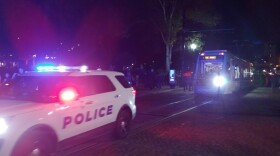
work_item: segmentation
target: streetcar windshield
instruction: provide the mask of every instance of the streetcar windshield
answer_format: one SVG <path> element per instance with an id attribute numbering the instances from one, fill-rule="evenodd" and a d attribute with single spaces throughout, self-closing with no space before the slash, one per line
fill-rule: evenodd
<path id="1" fill-rule="evenodd" d="M 217 74 L 222 72 L 222 68 L 223 64 L 222 62 L 202 62 L 203 66 L 202 64 L 203 68 L 202 69 L 202 74 L 206 76 L 208 75 L 212 75 Z"/>
<path id="2" fill-rule="evenodd" d="M 199 61 L 197 65 L 197 71 L 198 77 L 199 79 L 207 77 L 210 77 L 218 74 L 222 72 L 224 64 L 224 53 L 215 52 L 213 53 L 203 53 L 203 54 L 199 56 Z"/>

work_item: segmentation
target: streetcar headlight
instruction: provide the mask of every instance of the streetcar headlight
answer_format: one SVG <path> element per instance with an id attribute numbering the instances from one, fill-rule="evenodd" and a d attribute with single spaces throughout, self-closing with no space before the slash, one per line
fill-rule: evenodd
<path id="1" fill-rule="evenodd" d="M 8 126 L 5 119 L 4 118 L 0 118 L 0 135 L 5 133 L 7 131 L 8 127 Z"/>
<path id="2" fill-rule="evenodd" d="M 219 87 L 221 87 L 225 85 L 226 84 L 226 80 L 225 77 L 221 76 L 215 76 L 213 80 L 213 82 L 214 86 Z"/>

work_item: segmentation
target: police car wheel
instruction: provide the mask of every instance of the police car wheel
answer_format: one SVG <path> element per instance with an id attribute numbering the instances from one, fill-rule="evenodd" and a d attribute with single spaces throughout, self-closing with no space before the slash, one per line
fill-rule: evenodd
<path id="1" fill-rule="evenodd" d="M 129 112 L 127 111 L 121 111 L 119 115 L 118 116 L 116 123 L 115 132 L 115 134 L 114 134 L 117 139 L 121 139 L 126 137 L 128 134 L 130 127 L 131 118 Z"/>
<path id="2" fill-rule="evenodd" d="M 38 131 L 32 131 L 24 135 L 17 143 L 14 149 L 12 156 L 49 156 L 53 154 L 54 150 L 54 148 L 52 148 L 51 141 L 45 136 L 47 135 L 43 133 Z"/>

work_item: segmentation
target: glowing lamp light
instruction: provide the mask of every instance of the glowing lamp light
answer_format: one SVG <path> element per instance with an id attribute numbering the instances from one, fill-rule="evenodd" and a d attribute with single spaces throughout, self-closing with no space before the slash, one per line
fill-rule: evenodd
<path id="1" fill-rule="evenodd" d="M 5 119 L 1 118 L 0 119 L 0 135 L 5 133 L 7 131 L 8 127 L 7 123 L 6 123 Z"/>
<path id="2" fill-rule="evenodd" d="M 226 83 L 226 79 L 222 76 L 216 76 L 215 78 L 214 76 L 213 82 L 214 86 L 219 87 L 221 87 L 225 85 Z"/>
<path id="3" fill-rule="evenodd" d="M 194 51 L 197 47 L 198 46 L 194 43 L 193 42 L 190 46 L 190 48 Z"/>
<path id="4" fill-rule="evenodd" d="M 73 88 L 66 88 L 64 89 L 60 92 L 59 97 L 62 102 L 67 102 L 76 100 L 76 99 L 78 95 L 75 89 Z"/>

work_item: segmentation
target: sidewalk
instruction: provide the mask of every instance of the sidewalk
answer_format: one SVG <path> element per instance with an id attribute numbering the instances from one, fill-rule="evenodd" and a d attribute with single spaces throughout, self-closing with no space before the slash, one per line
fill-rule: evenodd
<path id="1" fill-rule="evenodd" d="M 280 117 L 280 91 L 279 89 L 273 90 L 271 88 L 267 87 L 258 87 L 253 90 L 249 93 L 244 96 L 243 97 L 241 103 L 236 105 L 236 109 L 235 107 L 236 112 L 239 112 L 239 114 L 247 114 L 258 116 L 276 117 Z"/>
<path id="2" fill-rule="evenodd" d="M 267 87 L 258 87 L 256 88 L 246 95 L 245 94 L 244 98 L 254 98 L 261 99 L 265 100 L 263 99 L 272 100 L 279 100 L 280 102 L 280 89 L 278 88 L 277 88 L 273 90 L 271 89 L 273 88 Z"/>

